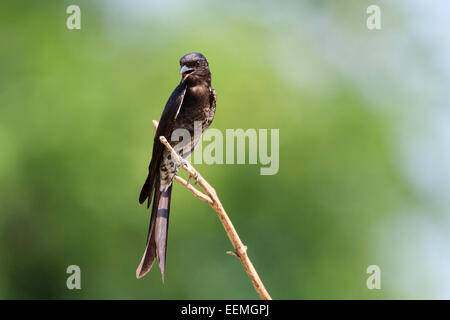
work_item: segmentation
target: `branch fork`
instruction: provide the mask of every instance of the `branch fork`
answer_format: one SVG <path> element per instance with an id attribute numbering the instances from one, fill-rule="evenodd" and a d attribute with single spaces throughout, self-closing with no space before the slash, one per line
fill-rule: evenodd
<path id="1" fill-rule="evenodd" d="M 209 184 L 189 162 L 181 157 L 172 147 L 164 136 L 160 136 L 159 139 L 167 148 L 171 153 L 178 165 L 188 173 L 189 177 L 187 181 L 180 176 L 176 175 L 173 179 L 185 187 L 195 196 L 208 204 L 216 211 L 221 222 L 227 234 L 230 241 L 234 247 L 234 251 L 227 251 L 227 254 L 236 256 L 241 262 L 261 299 L 266 300 L 272 300 L 252 263 L 247 254 L 247 247 L 242 242 L 231 221 L 221 203 L 214 188 Z M 190 184 L 191 177 L 195 179 L 196 183 L 203 189 L 204 193 L 199 190 Z M 156 130 L 158 125 L 157 121 L 153 120 L 153 124 Z"/>

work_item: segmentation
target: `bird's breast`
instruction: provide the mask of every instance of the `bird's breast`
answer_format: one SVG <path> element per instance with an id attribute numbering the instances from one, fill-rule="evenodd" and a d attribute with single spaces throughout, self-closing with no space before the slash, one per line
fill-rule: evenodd
<path id="1" fill-rule="evenodd" d="M 210 106 L 209 91 L 209 87 L 198 85 L 200 86 L 189 87 L 187 90 L 181 107 L 179 116 L 177 118 L 177 123 L 182 124 L 193 124 L 194 121 L 200 121 L 204 120 L 209 112 Z"/>
<path id="2" fill-rule="evenodd" d="M 193 106 L 201 107 L 208 103 L 209 106 L 209 98 L 210 90 L 209 86 L 205 85 L 201 84 L 203 85 L 198 85 L 190 87 L 187 88 L 185 99 L 190 100 L 191 100 Z"/>

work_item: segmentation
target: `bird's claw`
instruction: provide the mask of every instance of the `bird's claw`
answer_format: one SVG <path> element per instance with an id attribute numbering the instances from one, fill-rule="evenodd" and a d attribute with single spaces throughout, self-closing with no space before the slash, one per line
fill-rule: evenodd
<path id="1" fill-rule="evenodd" d="M 192 176 L 190 174 L 187 182 L 189 185 L 190 183 L 191 178 L 194 178 L 195 184 L 199 183 L 198 182 L 199 175 L 197 172 L 195 176 Z"/>
<path id="2" fill-rule="evenodd" d="M 188 167 L 188 163 L 187 160 L 186 160 L 183 158 L 181 158 L 180 161 L 182 166 L 187 167 Z"/>

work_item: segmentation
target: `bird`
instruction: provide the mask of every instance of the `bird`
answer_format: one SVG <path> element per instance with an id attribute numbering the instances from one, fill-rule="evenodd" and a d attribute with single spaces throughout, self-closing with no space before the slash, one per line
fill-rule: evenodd
<path id="1" fill-rule="evenodd" d="M 164 136 L 176 152 L 184 159 L 190 155 L 200 140 L 202 134 L 210 125 L 213 120 L 216 109 L 216 92 L 211 86 L 211 74 L 207 59 L 202 53 L 192 52 L 184 55 L 179 59 L 181 80 L 170 96 L 161 115 L 154 139 L 152 154 L 148 170 L 148 174 L 139 196 L 139 204 L 142 205 L 147 199 L 147 209 L 152 204 L 150 222 L 144 254 L 136 271 L 136 277 L 139 279 L 148 273 L 157 258 L 163 281 L 165 274 L 169 217 L 173 180 L 178 170 L 178 166 L 171 153 L 160 141 L 160 136 Z M 188 130 L 189 138 L 184 139 L 172 138 L 173 133 L 178 130 Z M 201 126 L 201 134 L 193 128 Z"/>

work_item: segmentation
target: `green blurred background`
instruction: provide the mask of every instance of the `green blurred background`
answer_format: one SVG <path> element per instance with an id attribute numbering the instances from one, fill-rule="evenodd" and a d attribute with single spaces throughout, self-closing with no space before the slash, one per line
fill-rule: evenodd
<path id="1" fill-rule="evenodd" d="M 152 119 L 158 119 L 169 95 L 180 79 L 178 60 L 186 52 L 199 51 L 208 57 L 217 94 L 217 112 L 212 127 L 219 129 L 280 128 L 280 170 L 275 176 L 260 176 L 260 165 L 196 165 L 197 169 L 214 185 L 270 294 L 276 299 L 367 299 L 450 298 L 449 204 L 450 176 L 450 114 L 448 109 L 450 72 L 449 5 L 444 1 L 395 1 L 255 1 L 251 2 L 231 1 L 1 1 L 0 12 L 0 299 L 255 299 L 259 298 L 238 260 L 224 253 L 232 247 L 215 213 L 178 184 L 174 186 L 165 284 L 156 266 L 144 279 L 136 280 L 135 271 L 143 253 L 150 212 L 138 206 L 137 197 L 146 174 L 153 138 Z M 366 28 L 366 9 L 371 3 L 381 6 L 382 30 L 371 31 Z M 72 3 L 81 7 L 81 30 L 66 29 L 66 7 Z M 66 289 L 66 267 L 73 264 L 81 267 L 81 290 Z M 381 267 L 381 290 L 368 290 L 366 284 L 368 265 Z"/>

